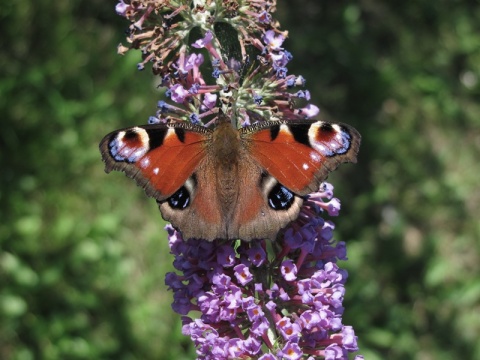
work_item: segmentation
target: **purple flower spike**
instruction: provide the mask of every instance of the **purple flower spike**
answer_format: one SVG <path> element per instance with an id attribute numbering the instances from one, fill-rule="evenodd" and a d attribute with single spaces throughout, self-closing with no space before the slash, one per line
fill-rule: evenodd
<path id="1" fill-rule="evenodd" d="M 332 240 L 334 223 L 309 215 L 315 208 L 321 215 L 323 206 L 316 206 L 332 197 L 332 188 L 323 184 L 320 192 L 312 195 L 304 204 L 308 208 L 298 220 L 302 225 L 294 223 L 285 232 L 285 240 L 279 240 L 274 244 L 275 256 L 266 256 L 267 243 L 263 241 L 242 242 L 234 249 L 230 243 L 210 242 L 195 240 L 183 241 L 179 233 L 168 227 L 171 250 L 176 257 L 174 264 L 183 274 L 168 273 L 166 283 L 174 293 L 173 310 L 184 315 L 194 310 L 201 311 L 201 320 L 184 320 L 184 332 L 190 335 L 196 346 L 199 359 L 208 359 L 207 355 L 215 346 L 217 359 L 249 357 L 287 359 L 299 359 L 307 354 L 333 359 L 347 359 L 347 354 L 358 350 L 357 340 L 352 327 L 342 325 L 341 319 L 344 309 L 342 305 L 345 292 L 344 285 L 348 274 L 336 264 L 337 258 L 346 258 L 345 245 L 341 242 L 335 244 Z M 279 334 L 277 338 L 270 338 L 273 333 Z"/>
<path id="2" fill-rule="evenodd" d="M 166 227 L 175 271 L 166 274 L 165 283 L 173 295 L 172 309 L 183 316 L 183 333 L 192 339 L 199 359 L 259 359 L 263 360 L 286 359 L 348 359 L 347 355 L 358 350 L 357 339 L 352 327 L 343 325 L 342 318 L 347 272 L 338 267 L 337 260 L 347 260 L 346 244 L 335 239 L 335 226 L 330 217 L 339 215 L 341 202 L 333 196 L 333 186 L 324 182 L 318 192 L 306 196 L 297 219 L 279 232 L 276 240 L 271 242 L 260 239 L 245 242 L 234 239 L 208 241 L 185 238 L 171 226 Z M 317 117 L 321 109 L 310 103 L 311 95 L 302 76 L 289 73 L 288 66 L 294 56 L 283 47 L 287 34 L 272 15 L 276 7 L 276 0 L 234 1 L 136 1 L 118 0 L 115 11 L 130 22 L 127 38 L 128 46 L 121 45 L 116 49 L 122 54 L 139 48 L 142 56 L 138 69 L 151 68 L 168 101 L 158 100 L 156 113 L 148 119 L 150 124 L 194 124 L 208 135 L 220 117 L 226 117 L 238 128 L 280 119 L 293 122 Z M 188 149 L 196 151 L 197 146 L 175 147 L 170 150 L 181 155 L 174 159 L 188 168 L 205 155 L 184 156 Z M 252 209 L 259 204 L 249 204 L 233 215 L 244 219 L 262 216 L 262 209 L 255 215 Z M 176 126 L 176 138 L 181 142 L 191 135 L 186 127 Z M 332 146 L 352 143 L 349 138 L 331 139 Z M 215 24 L 226 24 L 231 30 L 218 32 Z M 201 190 L 205 180 L 199 178 L 198 185 L 186 183 Z M 281 127 L 278 134 L 269 134 L 283 139 L 285 129 Z M 196 216 L 192 211 L 191 222 L 195 226 Z M 238 219 L 232 219 L 228 226 L 238 224 Z M 239 48 L 239 57 L 229 50 Z M 228 41 L 238 41 L 238 46 L 231 46 Z M 214 201 L 210 193 L 203 195 Z M 241 221 L 239 226 L 251 226 Z M 296 167 L 290 166 L 289 175 Z"/>

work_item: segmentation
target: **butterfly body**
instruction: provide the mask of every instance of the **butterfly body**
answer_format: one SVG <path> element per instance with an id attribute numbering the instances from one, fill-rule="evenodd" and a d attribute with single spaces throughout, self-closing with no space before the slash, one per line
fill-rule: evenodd
<path id="1" fill-rule="evenodd" d="M 107 171 L 116 170 L 123 171 L 145 189 L 148 195 L 156 198 L 163 217 L 181 231 L 184 238 L 221 239 L 239 239 L 248 240 L 263 238 L 275 239 L 279 230 L 298 217 L 305 195 L 316 190 L 329 173 L 342 162 L 355 162 L 360 140 L 358 132 L 349 126 L 318 121 L 286 122 L 265 122 L 238 130 L 226 121 L 220 121 L 214 131 L 201 126 L 184 123 L 139 126 L 113 132 L 102 140 L 100 147 Z"/>

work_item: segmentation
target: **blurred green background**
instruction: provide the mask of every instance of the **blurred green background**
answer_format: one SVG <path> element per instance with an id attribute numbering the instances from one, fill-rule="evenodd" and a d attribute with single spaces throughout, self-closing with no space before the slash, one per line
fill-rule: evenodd
<path id="1" fill-rule="evenodd" d="M 354 124 L 364 137 L 358 164 L 344 166 L 330 178 L 344 207 L 337 223 L 336 238 L 347 241 L 349 261 L 340 264 L 349 270 L 344 322 L 354 326 L 365 359 L 480 359 L 480 165 L 480 1 L 389 1 L 279 0 L 278 18 L 291 35 L 285 45 L 294 55 L 289 72 L 303 75 L 323 118 Z M 19 0 L 4 2 L 0 8 L 0 107 L 2 115 L 0 137 L 0 359 L 194 359 L 190 340 L 182 336 L 179 317 L 170 310 L 171 297 L 164 284 L 164 274 L 172 268 L 161 220 L 155 203 L 122 174 L 105 175 L 97 146 L 104 134 L 120 127 L 145 123 L 160 98 L 156 81 L 149 71 L 137 72 L 138 54 L 116 55 L 116 45 L 123 40 L 127 22 L 114 14 L 115 1 L 78 1 Z"/>

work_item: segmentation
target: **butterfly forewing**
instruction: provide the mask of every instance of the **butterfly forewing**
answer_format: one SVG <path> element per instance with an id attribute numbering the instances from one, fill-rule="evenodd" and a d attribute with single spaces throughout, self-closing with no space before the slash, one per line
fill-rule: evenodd
<path id="1" fill-rule="evenodd" d="M 147 194 L 161 201 L 169 197 L 179 189 L 186 182 L 205 155 L 205 145 L 209 138 L 210 131 L 202 127 L 184 124 L 174 125 L 148 125 L 129 128 L 113 132 L 105 137 L 100 144 L 101 153 L 106 166 L 106 171 L 116 170 L 123 171 L 130 177 L 136 180 L 137 184 L 145 188 Z"/>
<path id="2" fill-rule="evenodd" d="M 252 157 L 270 174 L 286 187 L 300 195 L 305 195 L 318 189 L 319 184 L 326 178 L 329 172 L 333 170 L 342 162 L 356 162 L 356 155 L 358 151 L 360 136 L 356 130 L 349 126 L 342 124 L 333 124 L 321 121 L 303 121 L 301 122 L 286 122 L 264 123 L 243 130 L 243 137 Z"/>

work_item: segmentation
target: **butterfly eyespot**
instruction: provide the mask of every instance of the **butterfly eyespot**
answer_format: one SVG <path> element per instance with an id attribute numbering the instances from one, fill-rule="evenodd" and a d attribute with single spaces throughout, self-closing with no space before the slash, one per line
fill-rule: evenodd
<path id="1" fill-rule="evenodd" d="M 184 209 L 188 207 L 190 202 L 190 195 L 186 187 L 182 186 L 179 190 L 172 195 L 167 201 L 170 206 L 174 209 Z"/>
<path id="2" fill-rule="evenodd" d="M 271 190 L 268 195 L 268 203 L 271 208 L 275 210 L 286 210 L 290 208 L 294 201 L 294 194 L 289 190 L 278 182 Z"/>
<path id="3" fill-rule="evenodd" d="M 111 138 L 108 146 L 109 148 L 110 154 L 115 161 L 120 162 L 134 163 L 145 155 L 149 150 L 149 137 L 146 131 L 141 128 L 135 127 L 118 133 Z"/>

